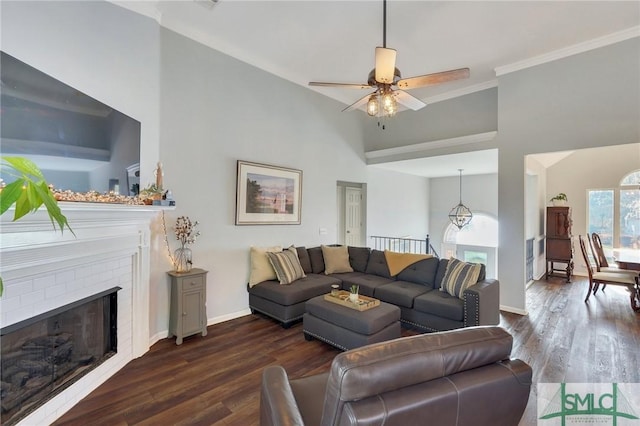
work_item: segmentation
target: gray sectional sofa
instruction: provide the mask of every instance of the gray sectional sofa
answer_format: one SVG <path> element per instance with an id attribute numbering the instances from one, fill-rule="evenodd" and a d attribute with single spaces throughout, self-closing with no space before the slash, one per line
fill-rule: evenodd
<path id="1" fill-rule="evenodd" d="M 477 283 L 464 291 L 462 299 L 439 290 L 449 259 L 429 258 L 413 263 L 395 276 L 391 276 L 384 252 L 363 247 L 348 247 L 349 259 L 353 272 L 326 274 L 322 247 L 295 247 L 305 276 L 287 285 L 282 285 L 276 280 L 262 282 L 248 288 L 250 309 L 278 320 L 286 327 L 303 318 L 306 300 L 330 292 L 332 284 L 337 284 L 346 291 L 354 284 L 359 286 L 361 294 L 398 306 L 401 311 L 401 321 L 406 325 L 416 327 L 425 331 L 442 331 L 471 326 L 486 325 L 497 325 L 499 321 L 499 280 L 486 278 L 483 266 Z"/>

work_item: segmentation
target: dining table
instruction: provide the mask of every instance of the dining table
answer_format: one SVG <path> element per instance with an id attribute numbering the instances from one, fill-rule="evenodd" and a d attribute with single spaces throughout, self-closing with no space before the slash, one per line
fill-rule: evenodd
<path id="1" fill-rule="evenodd" d="M 620 269 L 635 270 L 640 271 L 640 249 L 614 249 L 613 252 L 614 259 L 616 263 Z"/>

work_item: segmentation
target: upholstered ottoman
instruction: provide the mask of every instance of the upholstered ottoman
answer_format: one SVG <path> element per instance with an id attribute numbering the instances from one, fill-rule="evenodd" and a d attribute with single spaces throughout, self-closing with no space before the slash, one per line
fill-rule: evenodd
<path id="1" fill-rule="evenodd" d="M 303 331 L 307 340 L 316 338 L 343 350 L 351 349 L 369 344 L 393 339 L 401 337 L 400 310 L 397 306 L 382 302 L 377 306 L 364 311 L 359 311 L 324 300 L 324 296 L 317 296 L 307 301 L 303 318 Z"/>

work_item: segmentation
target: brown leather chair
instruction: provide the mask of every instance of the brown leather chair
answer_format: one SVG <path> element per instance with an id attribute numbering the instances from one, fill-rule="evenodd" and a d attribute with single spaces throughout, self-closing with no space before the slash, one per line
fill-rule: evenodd
<path id="1" fill-rule="evenodd" d="M 531 386 L 532 369 L 521 360 L 509 359 L 512 347 L 512 336 L 501 327 L 483 326 L 401 338 L 365 346 L 338 354 L 335 358 L 328 373 L 290 380 L 282 366 L 270 366 L 263 371 L 260 408 L 260 425 L 265 426 L 304 425 L 384 425 L 388 426 L 431 425 L 445 426 L 450 425 L 517 425 L 527 404 Z"/>

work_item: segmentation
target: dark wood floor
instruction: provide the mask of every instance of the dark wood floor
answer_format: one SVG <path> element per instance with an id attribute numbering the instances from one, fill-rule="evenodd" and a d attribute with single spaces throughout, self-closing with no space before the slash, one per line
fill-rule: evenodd
<path id="1" fill-rule="evenodd" d="M 300 377 L 326 371 L 338 351 L 319 341 L 305 342 L 300 323 L 286 330 L 265 317 L 251 315 L 209 327 L 207 337 L 195 336 L 187 338 L 181 346 L 176 346 L 173 339 L 165 339 L 155 344 L 146 355 L 129 363 L 126 367 L 89 395 L 58 421 L 55 425 L 230 425 L 249 426 L 258 424 L 259 390 L 262 369 L 269 365 L 283 365 L 291 377 Z M 583 279 L 567 285 L 559 278 L 548 282 L 540 281 L 533 284 L 527 292 L 528 317 L 503 312 L 500 324 L 514 335 L 513 357 L 523 359 L 533 367 L 535 383 L 576 382 L 640 382 L 640 316 L 630 309 L 628 296 L 623 289 L 611 286 L 591 299 L 589 305 L 583 302 L 587 284 Z M 536 425 L 535 385 L 521 425 Z M 405 336 L 416 333 L 405 329 Z"/>

